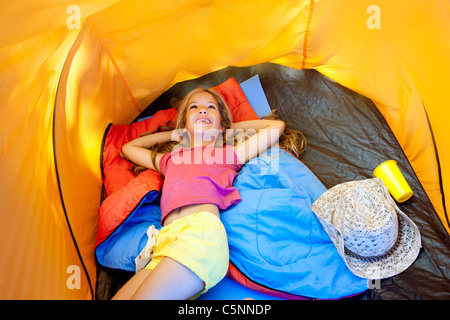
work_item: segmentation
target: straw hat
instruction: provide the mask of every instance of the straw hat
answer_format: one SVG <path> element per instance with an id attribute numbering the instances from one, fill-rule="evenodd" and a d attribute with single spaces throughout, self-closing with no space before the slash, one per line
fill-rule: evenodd
<path id="1" fill-rule="evenodd" d="M 419 230 L 412 220 L 407 217 L 397 206 L 389 194 L 387 188 L 379 178 L 348 182 L 337 185 L 327 191 L 313 203 L 312 209 L 328 234 L 348 267 L 354 274 L 360 277 L 370 279 L 379 279 L 391 277 L 404 271 L 415 261 L 421 246 L 421 240 Z"/>

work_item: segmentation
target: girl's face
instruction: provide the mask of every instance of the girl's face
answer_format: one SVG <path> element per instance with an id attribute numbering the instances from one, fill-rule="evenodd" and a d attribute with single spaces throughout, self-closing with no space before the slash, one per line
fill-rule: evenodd
<path id="1" fill-rule="evenodd" d="M 191 135 L 197 139 L 201 138 L 203 140 L 210 140 L 214 137 L 216 137 L 219 131 L 222 132 L 223 128 L 221 124 L 221 117 L 218 103 L 210 93 L 203 91 L 195 93 L 191 96 L 187 104 L 186 117 L 186 123 L 185 127 Z"/>

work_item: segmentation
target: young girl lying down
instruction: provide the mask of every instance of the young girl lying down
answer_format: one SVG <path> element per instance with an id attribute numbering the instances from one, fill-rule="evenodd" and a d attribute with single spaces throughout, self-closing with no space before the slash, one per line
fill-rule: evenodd
<path id="1" fill-rule="evenodd" d="M 164 177 L 160 202 L 163 226 L 157 237 L 152 259 L 145 268 L 137 272 L 117 293 L 112 299 L 187 299 L 207 291 L 219 282 L 227 274 L 229 259 L 227 236 L 219 212 L 240 201 L 239 191 L 231 185 L 242 166 L 248 161 L 277 143 L 285 130 L 284 122 L 277 120 L 253 120 L 233 123 L 230 111 L 222 96 L 212 89 L 198 88 L 188 93 L 178 106 L 178 117 L 175 130 L 159 132 L 142 136 L 123 145 L 122 149 L 123 155 L 136 166 L 159 171 Z M 292 151 L 296 154 L 298 150 L 294 140 L 297 136 L 296 132 L 289 130 L 289 137 L 283 135 L 284 140 L 290 142 Z M 254 134 L 236 143 L 236 136 L 240 136 L 244 132 L 253 132 Z"/>

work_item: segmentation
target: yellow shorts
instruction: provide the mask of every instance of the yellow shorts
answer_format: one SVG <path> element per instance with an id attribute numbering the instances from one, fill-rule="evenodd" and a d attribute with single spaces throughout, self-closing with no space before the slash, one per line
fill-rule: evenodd
<path id="1" fill-rule="evenodd" d="M 145 268 L 152 270 L 156 267 L 163 257 L 169 257 L 184 265 L 192 271 L 205 283 L 205 287 L 201 293 L 204 293 L 215 285 L 226 275 L 229 264 L 229 255 L 227 237 L 225 229 L 221 221 L 216 215 L 206 212 L 199 212 L 175 220 L 168 225 L 162 228 L 157 236 L 152 258 Z"/>

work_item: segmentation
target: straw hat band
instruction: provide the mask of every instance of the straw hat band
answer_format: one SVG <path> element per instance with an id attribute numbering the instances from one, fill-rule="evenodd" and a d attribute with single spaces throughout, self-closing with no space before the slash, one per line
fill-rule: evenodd
<path id="1" fill-rule="evenodd" d="M 361 257 L 377 257 L 385 254 L 394 247 L 398 237 L 398 219 L 394 207 L 386 205 L 386 201 L 370 188 L 365 189 L 359 188 L 350 188 L 342 193 L 340 201 L 337 202 L 331 218 L 331 222 L 339 231 L 342 234 L 345 248 Z"/>
<path id="2" fill-rule="evenodd" d="M 346 247 L 344 247 L 344 250 L 345 254 L 353 258 L 368 262 L 376 262 L 385 259 L 393 254 L 400 244 L 400 240 L 402 236 L 402 229 L 398 229 L 398 236 L 393 246 L 386 252 L 380 255 L 376 256 L 363 256 L 356 253 L 350 250 Z"/>

